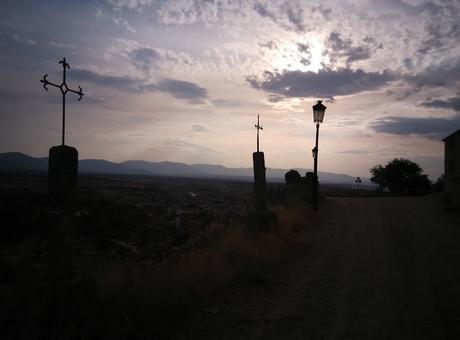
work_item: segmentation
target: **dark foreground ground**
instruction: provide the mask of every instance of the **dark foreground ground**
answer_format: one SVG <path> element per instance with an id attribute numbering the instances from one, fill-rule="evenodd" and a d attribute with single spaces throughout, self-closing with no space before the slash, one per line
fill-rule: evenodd
<path id="1" fill-rule="evenodd" d="M 325 198 L 316 214 L 308 208 L 284 206 L 279 201 L 274 208 L 280 221 L 278 229 L 270 233 L 234 232 L 247 227 L 246 215 L 250 204 L 251 185 L 230 182 L 90 177 L 82 179 L 75 217 L 71 218 L 74 235 L 72 254 L 74 261 L 73 277 L 50 280 L 47 274 L 49 226 L 56 223 L 55 213 L 46 198 L 46 178 L 2 177 L 0 194 L 2 214 L 0 264 L 0 338 L 7 339 L 383 339 L 460 339 L 460 214 L 443 211 L 438 195 L 406 198 L 379 197 Z M 69 256 L 62 249 L 56 252 Z"/>
<path id="2" fill-rule="evenodd" d="M 213 317 L 204 317 L 201 324 L 205 324 L 203 333 L 204 337 L 223 339 L 454 339 L 460 339 L 460 220 L 458 215 L 443 212 L 436 196 L 410 198 L 340 198 L 328 199 L 316 216 L 306 222 L 307 232 L 301 235 L 309 242 L 303 254 L 281 272 L 274 274 L 272 283 L 266 287 L 240 291 L 228 297 L 227 302 L 221 306 L 222 310 Z"/>

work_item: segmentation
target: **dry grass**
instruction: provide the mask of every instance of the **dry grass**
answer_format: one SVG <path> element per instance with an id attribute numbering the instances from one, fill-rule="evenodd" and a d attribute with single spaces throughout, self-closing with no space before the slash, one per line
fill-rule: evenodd
<path id="1" fill-rule="evenodd" d="M 291 231 L 295 232 L 304 229 L 308 224 L 308 222 L 312 216 L 311 209 L 304 204 L 290 206 L 280 205 L 273 208 L 278 217 L 280 224 L 282 228 L 281 232 L 288 233 Z"/>
<path id="2" fill-rule="evenodd" d="M 118 304 L 114 311 L 120 308 L 136 315 L 147 312 L 157 319 L 167 320 L 167 323 L 183 320 L 192 310 L 200 309 L 212 297 L 221 294 L 236 285 L 241 286 L 252 284 L 262 285 L 267 283 L 272 273 L 277 271 L 282 263 L 288 259 L 299 240 L 299 231 L 306 226 L 307 209 L 303 207 L 287 207 L 279 206 L 274 209 L 279 219 L 279 225 L 275 230 L 269 233 L 264 232 L 260 233 L 249 232 L 247 227 L 240 226 L 229 229 L 217 224 L 212 225 L 200 243 L 200 247 L 193 247 L 188 251 L 176 254 L 154 266 L 128 265 L 116 265 L 104 268 L 97 273 L 96 278 L 102 297 L 109 305 Z"/>
<path id="3" fill-rule="evenodd" d="M 122 264 L 102 265 L 94 271 L 86 272 L 86 277 L 56 283 L 33 281 L 24 278 L 23 284 L 0 289 L 0 299 L 5 305 L 0 311 L 3 320 L 0 324 L 4 339 L 27 339 L 31 338 L 56 339 L 119 339 L 176 338 L 178 330 L 184 329 L 188 317 L 229 293 L 233 287 L 244 287 L 248 285 L 264 285 L 270 282 L 270 278 L 278 272 L 280 268 L 295 252 L 296 246 L 306 238 L 301 235 L 306 226 L 307 210 L 303 207 L 279 207 L 274 208 L 279 222 L 276 228 L 270 228 L 270 232 L 253 232 L 251 226 L 227 226 L 215 223 L 198 239 L 157 264 L 142 264 L 134 261 Z"/>

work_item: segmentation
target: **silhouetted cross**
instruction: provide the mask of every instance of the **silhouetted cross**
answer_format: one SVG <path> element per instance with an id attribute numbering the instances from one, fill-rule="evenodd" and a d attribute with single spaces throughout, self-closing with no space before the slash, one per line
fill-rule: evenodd
<path id="1" fill-rule="evenodd" d="M 70 69 L 70 65 L 66 61 L 65 57 L 58 63 L 63 65 L 63 82 L 59 85 L 50 82 L 46 79 L 49 74 L 45 74 L 43 78 L 40 82 L 43 83 L 43 87 L 48 91 L 47 85 L 50 85 L 59 88 L 63 96 L 62 107 L 63 118 L 62 121 L 62 145 L 66 144 L 65 143 L 65 97 L 68 91 L 79 95 L 79 100 L 81 100 L 84 95 L 80 86 L 78 86 L 79 90 L 80 91 L 76 91 L 69 88 L 66 83 L 66 69 Z"/>
<path id="2" fill-rule="evenodd" d="M 257 152 L 259 152 L 259 130 L 263 130 L 263 128 L 259 123 L 259 114 L 258 117 L 258 121 L 256 125 L 255 126 L 256 130 L 257 128 Z"/>

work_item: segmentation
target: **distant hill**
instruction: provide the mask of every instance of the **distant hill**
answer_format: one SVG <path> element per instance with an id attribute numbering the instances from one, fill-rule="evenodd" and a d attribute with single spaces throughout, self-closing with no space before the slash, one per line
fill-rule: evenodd
<path id="1" fill-rule="evenodd" d="M 111 162 L 110 161 L 94 159 L 87 159 L 85 160 L 79 160 L 79 172 L 84 173 L 90 173 L 113 174 L 129 174 L 148 175 L 149 173 L 148 171 L 140 169 L 132 169 L 123 165 L 123 164 Z"/>
<path id="2" fill-rule="evenodd" d="M 201 170 L 196 169 L 191 166 L 184 163 L 172 162 L 151 162 L 138 160 L 133 162 L 132 160 L 120 163 L 120 165 L 132 171 L 135 170 L 141 170 L 145 171 L 149 174 L 164 176 L 192 177 L 200 177 L 206 174 L 200 171 Z"/>
<path id="3" fill-rule="evenodd" d="M 130 160 L 119 163 L 96 159 L 85 159 L 79 161 L 79 173 L 130 175 L 148 175 L 182 177 L 209 178 L 223 178 L 239 180 L 252 180 L 253 176 L 253 168 L 228 168 L 221 165 L 203 164 L 197 164 L 189 165 L 184 163 L 174 162 L 153 162 L 138 160 Z M 0 171 L 21 171 L 36 170 L 47 171 L 48 165 L 48 157 L 36 158 L 17 152 L 10 152 L 6 153 L 0 153 Z M 328 172 L 319 172 L 318 175 L 321 183 L 328 184 L 337 184 L 354 185 L 355 177 L 344 174 L 339 174 Z M 284 181 L 284 175 L 289 169 L 285 169 L 267 168 L 266 176 L 269 181 Z M 368 178 L 362 178 L 362 185 L 372 185 Z M 295 168 L 302 175 L 312 170 Z"/>
<path id="4" fill-rule="evenodd" d="M 48 157 L 39 158 L 35 158 L 22 153 L 16 152 L 9 152 L 7 153 L 0 153 L 0 170 L 42 170 L 46 171 L 48 168 Z"/>

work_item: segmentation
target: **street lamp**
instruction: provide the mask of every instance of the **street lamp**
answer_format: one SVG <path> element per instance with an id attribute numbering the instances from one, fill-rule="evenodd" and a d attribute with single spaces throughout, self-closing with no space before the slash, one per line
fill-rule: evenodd
<path id="1" fill-rule="evenodd" d="M 355 181 L 355 182 L 357 186 L 357 196 L 359 196 L 359 189 L 360 183 L 363 181 L 359 178 L 361 177 L 357 177 Z"/>
<path id="2" fill-rule="evenodd" d="M 321 100 L 318 100 L 316 104 L 312 107 L 313 109 L 313 115 L 314 123 L 316 123 L 316 141 L 315 146 L 312 152 L 314 160 L 314 175 L 312 191 L 312 203 L 314 210 L 318 210 L 318 178 L 317 174 L 318 156 L 319 151 L 318 147 L 319 133 L 319 126 L 323 121 L 326 108 L 327 107 L 323 105 Z"/>

